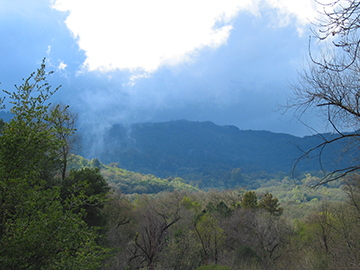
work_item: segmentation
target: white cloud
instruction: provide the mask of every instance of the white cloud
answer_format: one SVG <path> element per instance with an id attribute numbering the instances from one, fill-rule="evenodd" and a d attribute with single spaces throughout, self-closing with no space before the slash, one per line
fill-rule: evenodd
<path id="1" fill-rule="evenodd" d="M 278 11 L 277 21 L 272 24 L 279 26 L 285 26 L 289 24 L 292 18 L 295 18 L 295 21 L 299 34 L 302 34 L 304 28 L 308 25 L 311 20 L 312 22 L 318 14 L 317 9 L 319 5 L 313 0 L 268 0 L 264 1 L 269 5 L 269 7 L 273 8 Z"/>
<path id="2" fill-rule="evenodd" d="M 65 63 L 61 61 L 58 67 L 58 70 L 63 70 L 67 67 L 67 63 L 66 65 Z"/>
<path id="3" fill-rule="evenodd" d="M 48 45 L 48 50 L 47 48 L 46 54 L 49 56 L 51 52 L 51 47 L 52 46 Z"/>
<path id="4" fill-rule="evenodd" d="M 53 5 L 55 9 L 69 13 L 65 23 L 76 38 L 80 48 L 86 52 L 85 68 L 90 71 L 98 70 L 106 72 L 118 69 L 122 70 L 139 71 L 150 73 L 165 65 L 174 65 L 191 60 L 194 54 L 206 47 L 216 48 L 226 43 L 232 29 L 232 20 L 238 15 L 240 10 L 246 10 L 256 15 L 260 15 L 262 6 L 265 5 L 278 11 L 276 25 L 281 26 L 287 25 L 291 18 L 295 18 L 299 29 L 307 23 L 307 16 L 313 16 L 314 7 L 311 0 L 189 0 L 101 0 L 56 0 Z"/>

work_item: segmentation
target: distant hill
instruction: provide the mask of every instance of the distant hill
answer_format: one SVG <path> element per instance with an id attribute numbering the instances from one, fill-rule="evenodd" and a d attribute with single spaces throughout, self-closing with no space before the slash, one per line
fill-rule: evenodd
<path id="1" fill-rule="evenodd" d="M 268 173 L 275 173 L 281 171 L 286 173 L 290 172 L 294 163 L 303 152 L 323 141 L 322 136 L 309 136 L 302 138 L 290 135 L 265 131 L 241 130 L 234 126 L 220 126 L 210 122 L 195 122 L 183 120 L 157 123 L 134 124 L 129 127 L 121 125 L 114 125 L 104 137 L 104 148 L 99 158 L 103 163 L 108 164 L 112 162 L 117 162 L 121 168 L 142 173 L 150 173 L 163 178 L 179 176 L 189 180 L 202 178 L 207 179 L 210 174 L 214 181 L 226 177 L 231 181 L 231 173 L 238 167 L 242 173 L 247 174 L 264 171 Z M 351 161 L 344 159 L 339 163 L 339 156 L 332 153 L 339 153 L 341 148 L 339 144 L 332 149 L 326 148 L 323 153 L 323 161 L 324 169 L 331 170 Z M 316 154 L 306 161 L 300 162 L 296 168 L 300 171 L 317 171 L 321 169 Z M 322 134 L 328 138 L 335 136 L 330 134 Z"/>
<path id="2" fill-rule="evenodd" d="M 86 167 L 93 168 L 98 167 L 102 175 L 109 185 L 109 186 L 118 191 L 125 194 L 130 194 L 134 193 L 143 194 L 141 193 L 153 194 L 165 191 L 170 192 L 176 190 L 180 191 L 184 190 L 191 191 L 197 191 L 198 189 L 187 184 L 180 178 L 175 178 L 161 179 L 152 175 L 146 175 L 125 170 L 117 167 L 115 163 L 107 165 L 103 164 L 97 159 L 89 160 L 77 155 L 71 155 L 69 166 L 69 169 L 81 169 Z"/>
<path id="3" fill-rule="evenodd" d="M 6 122 L 9 122 L 12 118 L 13 116 L 10 112 L 6 111 L 0 110 L 0 119 L 2 119 Z"/>

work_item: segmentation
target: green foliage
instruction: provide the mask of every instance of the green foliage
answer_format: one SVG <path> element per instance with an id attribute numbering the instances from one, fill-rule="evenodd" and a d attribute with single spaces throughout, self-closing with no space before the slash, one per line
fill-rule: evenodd
<path id="1" fill-rule="evenodd" d="M 57 89 L 52 91 L 46 81 L 45 63 L 12 93 L 5 91 L 13 106 L 11 111 L 14 115 L 13 119 L 4 126 L 3 134 L 0 138 L 0 264 L 2 269 L 96 269 L 100 264 L 107 250 L 95 243 L 98 234 L 95 230 L 89 229 L 86 223 L 82 220 L 84 213 L 81 209 L 84 203 L 91 200 L 91 196 L 87 196 L 82 190 L 77 194 L 73 194 L 63 202 L 60 196 L 60 188 L 53 185 L 57 183 L 56 176 L 60 169 L 59 149 L 67 142 L 57 138 L 58 131 L 70 134 L 74 131 L 65 128 L 61 128 L 55 124 L 54 118 L 61 116 L 59 110 L 54 110 L 50 112 L 48 100 Z"/>
<path id="2" fill-rule="evenodd" d="M 202 266 L 195 269 L 196 270 L 231 270 L 233 269 L 226 266 L 216 265 L 208 265 L 206 266 Z"/>
<path id="3" fill-rule="evenodd" d="M 0 119 L 0 135 L 2 135 L 5 124 L 5 123 L 3 119 Z"/>
<path id="4" fill-rule="evenodd" d="M 1 143 L 0 164 L 2 172 L 9 178 L 17 178 L 26 175 L 30 175 L 34 178 L 38 178 L 48 174 L 51 170 L 56 168 L 57 149 L 65 142 L 56 140 L 55 134 L 57 128 L 51 125 L 51 115 L 48 115 L 49 104 L 46 103 L 53 93 L 46 82 L 45 65 L 43 64 L 41 68 L 35 73 L 25 80 L 23 85 L 16 87 L 16 91 L 12 93 L 5 91 L 8 95 L 10 99 L 10 104 L 13 104 L 11 111 L 14 115 L 13 119 L 6 125 L 0 143 Z"/>
<path id="5" fill-rule="evenodd" d="M 242 204 L 240 205 L 244 208 L 251 209 L 257 208 L 258 206 L 258 199 L 256 193 L 253 191 L 247 191 L 243 196 Z"/>
<path id="6" fill-rule="evenodd" d="M 260 258 L 253 249 L 252 249 L 248 246 L 240 246 L 236 251 L 237 255 L 236 259 L 239 264 L 242 261 L 249 261 L 260 262 L 261 259 Z"/>
<path id="7" fill-rule="evenodd" d="M 264 209 L 270 213 L 271 215 L 278 216 L 282 215 L 284 209 L 279 206 L 280 204 L 278 198 L 274 198 L 272 194 L 268 192 L 266 192 L 261 199 L 258 206 L 263 209 Z"/>
<path id="8" fill-rule="evenodd" d="M 180 203 L 184 208 L 188 210 L 192 210 L 196 213 L 199 213 L 202 206 L 201 206 L 199 202 L 195 201 L 192 201 L 192 199 L 190 197 L 186 196 L 185 195 Z"/>
<path id="9" fill-rule="evenodd" d="M 331 185 L 325 185 L 315 189 L 311 188 L 302 183 L 308 183 L 313 181 L 317 181 L 317 177 L 311 174 L 305 174 L 296 181 L 287 177 L 277 179 L 275 178 L 264 184 L 259 188 L 254 191 L 259 194 L 266 194 L 266 192 L 273 194 L 273 196 L 277 197 L 279 201 L 284 208 L 284 215 L 288 218 L 294 219 L 297 218 L 301 218 L 305 215 L 310 213 L 313 209 L 317 207 L 324 201 L 343 201 L 346 199 L 346 195 L 343 190 L 344 183 L 340 180 L 336 182 L 331 183 Z"/>
<path id="10" fill-rule="evenodd" d="M 89 226 L 105 226 L 105 217 L 102 213 L 101 210 L 104 206 L 107 197 L 110 190 L 110 188 L 105 180 L 100 173 L 100 170 L 97 168 L 92 169 L 90 168 L 84 168 L 80 170 L 71 170 L 69 176 L 65 178 L 61 184 L 61 193 L 60 195 L 63 201 L 71 200 L 73 196 L 78 196 L 81 194 L 89 198 L 89 201 L 84 201 L 84 205 L 78 210 L 84 209 L 85 211 L 83 219 Z"/>
<path id="11" fill-rule="evenodd" d="M 101 165 L 100 161 L 96 158 L 97 159 L 92 159 L 90 163 L 90 164 L 92 168 L 96 168 L 100 169 Z"/>
<path id="12" fill-rule="evenodd" d="M 152 175 L 146 175 L 129 171 L 119 168 L 113 163 L 109 165 L 104 165 L 96 159 L 90 161 L 80 156 L 72 156 L 69 167 L 78 170 L 86 167 L 90 168 L 99 167 L 101 174 L 111 187 L 120 192 L 126 194 L 131 194 L 135 193 L 142 194 L 155 194 L 163 191 L 188 190 L 194 191 L 198 189 L 188 184 L 184 183 L 184 180 L 178 177 L 175 178 L 161 179 Z"/>
<path id="13" fill-rule="evenodd" d="M 333 205 L 327 204 L 318 209 L 319 204 L 312 203 L 305 207 L 298 207 L 300 219 L 294 220 L 290 214 L 279 215 L 279 201 L 272 193 L 237 190 L 213 190 L 209 191 L 160 193 L 155 195 L 121 195 L 119 201 L 112 208 L 111 214 L 112 220 L 108 236 L 110 241 L 117 247 L 117 252 L 111 262 L 113 267 L 108 269 L 135 269 L 143 267 L 150 269 L 197 269 L 202 265 L 208 269 L 226 267 L 234 269 L 348 269 L 359 257 L 359 212 L 356 207 L 360 201 L 358 183 L 347 190 L 351 196 L 350 204 L 341 203 Z M 245 208 L 240 206 L 246 193 L 255 199 L 257 193 L 265 194 L 255 208 Z M 161 241 L 153 241 L 159 235 L 157 231 L 165 223 L 171 225 L 162 236 Z M 178 209 L 176 223 L 171 223 L 174 209 Z M 287 213 L 293 209 L 291 204 L 286 204 L 283 211 Z M 144 263 L 145 250 L 151 263 Z M 151 259 L 151 253 L 157 250 L 155 259 Z M 140 233 L 145 241 L 141 242 Z M 295 183 L 289 192 L 296 187 Z M 139 251 L 141 245 L 144 251 Z M 127 200 L 131 197 L 138 199 Z"/>
<path id="14" fill-rule="evenodd" d="M 13 205 L 15 210 L 3 217 L 2 232 L 0 240 L 0 263 L 4 269 L 64 269 L 66 265 L 71 265 L 75 269 L 83 269 L 83 267 L 90 269 L 96 269 L 104 255 L 105 250 L 95 243 L 95 232 L 87 229 L 86 225 L 81 219 L 81 214 L 74 213 L 77 207 L 68 205 L 65 207 L 60 203 L 58 190 L 36 191 L 30 189 L 26 192 L 18 187 L 15 190 L 24 197 L 24 200 L 20 201 Z"/>

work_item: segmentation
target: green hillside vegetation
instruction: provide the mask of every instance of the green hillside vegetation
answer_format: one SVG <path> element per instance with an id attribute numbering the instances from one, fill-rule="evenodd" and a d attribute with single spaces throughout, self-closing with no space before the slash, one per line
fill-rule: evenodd
<path id="1" fill-rule="evenodd" d="M 237 187 L 243 190 L 253 190 L 260 197 L 267 192 L 272 194 L 279 199 L 279 203 L 286 206 L 284 215 L 292 219 L 301 217 L 310 212 L 315 208 L 320 206 L 324 202 L 332 202 L 343 201 L 347 198 L 343 190 L 344 185 L 341 181 L 333 182 L 330 184 L 322 186 L 316 189 L 309 187 L 319 181 L 319 177 L 313 176 L 310 174 L 304 174 L 297 180 L 292 179 L 282 173 L 274 174 L 267 174 L 263 172 L 257 174 L 255 173 L 247 175 L 242 173 L 242 178 L 248 179 L 249 183 L 253 178 L 255 188 Z M 118 192 L 124 194 L 156 194 L 160 192 L 185 191 L 200 191 L 200 189 L 189 184 L 186 184 L 184 180 L 178 177 L 176 178 L 161 179 L 152 175 L 146 175 L 139 173 L 128 171 L 117 167 L 115 163 L 105 165 L 96 159 L 90 160 L 84 158 L 78 155 L 72 155 L 69 168 L 78 170 L 84 168 L 99 168 L 102 175 L 113 189 Z M 216 189 L 209 189 L 211 190 L 225 189 L 219 185 Z M 208 188 L 202 191 L 209 191 Z"/>
<path id="2" fill-rule="evenodd" d="M 284 207 L 284 216 L 290 219 L 301 218 L 310 213 L 324 203 L 329 202 L 343 202 L 348 198 L 344 191 L 346 184 L 341 180 L 324 185 L 317 188 L 313 188 L 311 187 L 321 179 L 308 173 L 303 175 L 304 176 L 297 181 L 286 176 L 282 179 L 273 179 L 262 183 L 260 188 L 254 190 L 259 196 L 268 192 L 272 194 L 279 199 L 279 201 Z"/>
<path id="3" fill-rule="evenodd" d="M 282 203 L 302 203 L 322 201 L 328 200 L 329 201 L 340 201 L 345 199 L 345 195 L 343 191 L 344 183 L 340 180 L 336 182 L 316 188 L 311 188 L 311 186 L 318 182 L 320 179 L 310 174 L 305 174 L 303 180 L 302 178 L 300 182 L 286 177 L 279 181 L 280 180 L 273 179 L 263 184 L 260 188 L 256 189 L 258 193 L 263 193 L 267 191 L 277 196 Z"/>
<path id="4" fill-rule="evenodd" d="M 152 175 L 146 175 L 139 173 L 128 171 L 117 167 L 117 164 L 113 163 L 109 165 L 105 165 L 98 161 L 97 159 L 89 160 L 77 155 L 72 155 L 69 167 L 71 169 L 79 169 L 87 167 L 90 168 L 99 168 L 102 175 L 113 189 L 119 192 L 126 194 L 138 193 L 139 194 L 153 194 L 166 191 L 169 192 L 177 190 L 178 191 L 184 190 L 193 191 L 197 191 L 199 189 L 185 183 L 184 180 L 178 177 L 175 178 L 161 179 Z"/>

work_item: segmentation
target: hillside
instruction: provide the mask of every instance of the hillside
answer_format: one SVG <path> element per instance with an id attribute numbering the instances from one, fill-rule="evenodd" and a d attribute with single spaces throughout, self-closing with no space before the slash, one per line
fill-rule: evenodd
<path id="1" fill-rule="evenodd" d="M 324 134 L 308 136 L 302 138 L 290 135 L 265 131 L 241 130 L 234 126 L 220 126 L 210 122 L 194 122 L 182 120 L 158 123 L 152 123 L 134 124 L 130 126 L 114 125 L 104 136 L 104 146 L 96 156 L 86 156 L 87 145 L 83 145 L 83 156 L 89 158 L 97 158 L 105 164 L 116 163 L 118 167 L 148 175 L 154 175 L 155 178 L 164 179 L 181 177 L 189 184 L 203 188 L 231 188 L 239 186 L 250 188 L 259 188 L 263 182 L 281 178 L 290 173 L 297 159 L 307 150 L 322 142 L 324 137 L 330 139 L 336 135 Z M 324 149 L 321 162 L 323 166 L 321 169 L 318 155 L 319 151 L 315 152 L 297 165 L 295 172 L 295 177 L 299 173 L 300 179 L 303 172 L 311 172 L 319 176 L 317 172 L 323 169 L 330 171 L 340 167 L 350 166 L 356 160 L 350 157 L 355 153 L 348 153 L 343 157 L 341 156 L 346 148 L 346 142 L 342 145 L 338 144 Z M 0 117 L 8 122 L 12 115 L 8 112 L 0 111 Z M 132 192 L 136 185 L 132 186 L 127 182 L 128 192 Z M 153 192 L 159 188 L 152 187 L 143 192 Z M 159 190 L 167 190 L 167 187 L 160 187 Z"/>
<path id="2" fill-rule="evenodd" d="M 234 126 L 220 126 L 210 122 L 170 121 L 171 122 L 136 124 L 126 127 L 122 125 L 114 125 L 104 137 L 104 148 L 99 158 L 104 163 L 118 162 L 119 167 L 129 170 L 148 174 L 149 173 L 163 178 L 179 176 L 191 181 L 218 181 L 222 180 L 231 181 L 235 169 L 247 175 L 254 173 L 265 172 L 269 174 L 280 172 L 289 173 L 296 160 L 300 157 L 303 152 L 323 141 L 322 136 L 308 136 L 302 138 L 286 134 L 263 131 L 241 130 Z M 341 146 L 337 145 L 332 149 L 324 149 L 322 163 L 325 170 L 331 170 L 349 161 L 344 159 L 338 164 L 339 158 L 337 154 Z M 321 169 L 318 158 L 316 154 L 297 165 L 297 171 L 317 171 Z M 322 134 L 328 138 L 335 136 L 330 134 Z M 232 186 L 225 183 L 225 187 Z M 239 178 L 235 181 L 239 184 Z M 237 177 L 242 177 L 239 173 Z"/>
<path id="3" fill-rule="evenodd" d="M 13 115 L 8 111 L 0 110 L 0 119 L 2 119 L 6 122 L 8 122 L 12 119 Z"/>
<path id="4" fill-rule="evenodd" d="M 78 170 L 87 167 L 92 168 L 96 167 L 100 169 L 101 174 L 111 187 L 117 191 L 126 194 L 138 193 L 139 194 L 153 194 L 165 191 L 167 192 L 171 192 L 175 190 L 182 191 L 180 190 L 197 191 L 198 189 L 187 184 L 185 184 L 183 179 L 179 178 L 175 178 L 161 179 L 152 175 L 146 175 L 139 173 L 128 171 L 117 167 L 115 163 L 107 165 L 103 164 L 96 159 L 89 160 L 77 155 L 71 155 L 69 169 L 74 169 Z"/>

